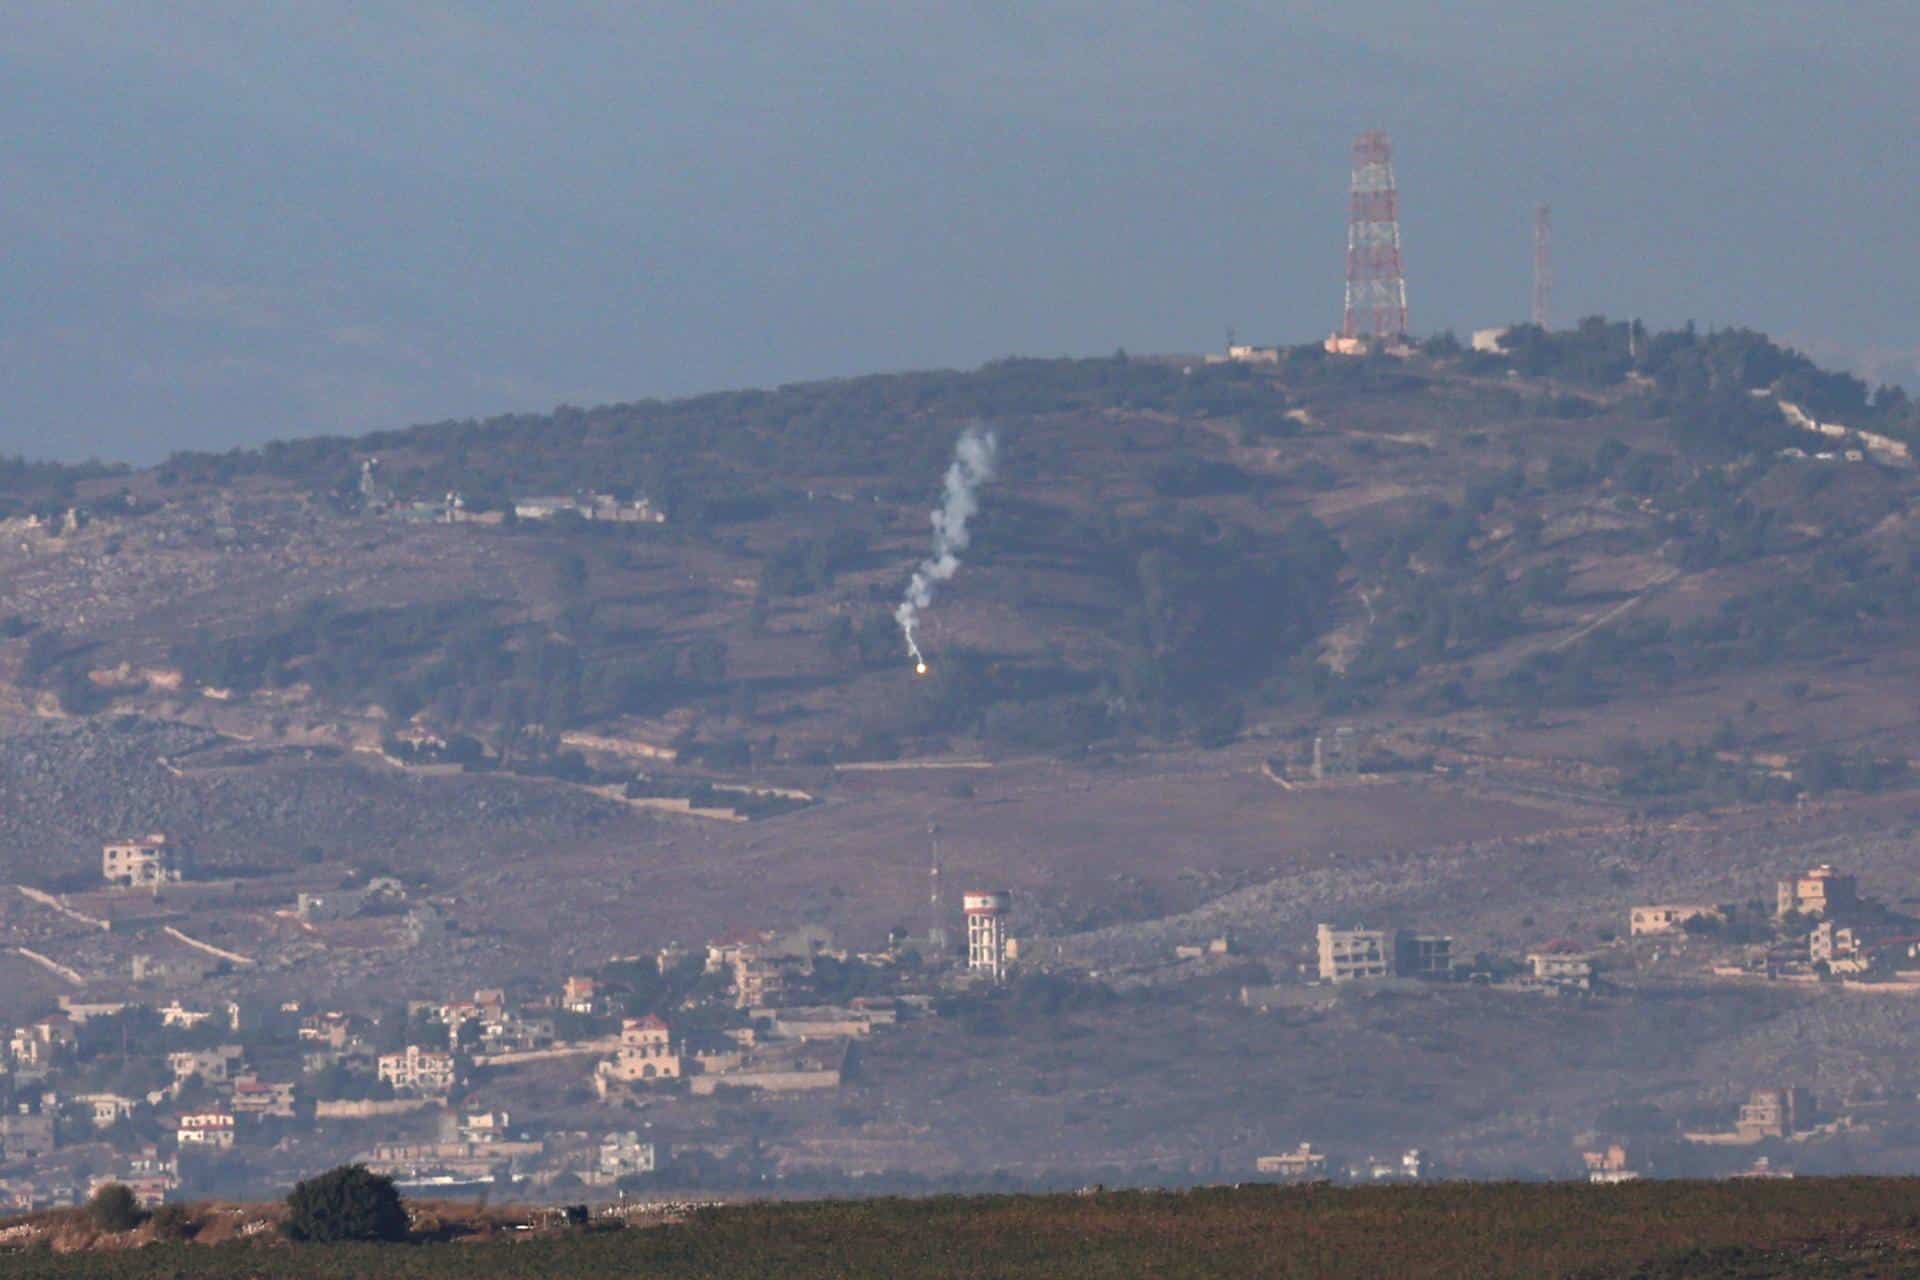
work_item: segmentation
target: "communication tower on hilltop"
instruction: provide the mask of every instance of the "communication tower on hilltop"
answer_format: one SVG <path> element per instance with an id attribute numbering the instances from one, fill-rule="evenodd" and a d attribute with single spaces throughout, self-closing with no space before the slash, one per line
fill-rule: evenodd
<path id="1" fill-rule="evenodd" d="M 1365 337 L 1399 340 L 1407 333 L 1408 317 L 1396 189 L 1391 160 L 1391 144 L 1386 132 L 1376 130 L 1363 133 L 1354 143 L 1346 272 L 1345 307 L 1341 337 L 1349 342 Z"/>
<path id="2" fill-rule="evenodd" d="M 1005 976 L 1008 945 L 1004 915 L 1010 904 L 1010 895 L 1004 891 L 985 891 L 964 894 L 963 905 L 967 926 L 969 971 L 986 974 L 996 983 Z"/>
<path id="3" fill-rule="evenodd" d="M 1549 328 L 1552 285 L 1550 254 L 1550 206 L 1543 204 L 1536 208 L 1533 236 L 1533 270 L 1532 297 L 1530 317 L 1532 324 L 1544 330 Z"/>

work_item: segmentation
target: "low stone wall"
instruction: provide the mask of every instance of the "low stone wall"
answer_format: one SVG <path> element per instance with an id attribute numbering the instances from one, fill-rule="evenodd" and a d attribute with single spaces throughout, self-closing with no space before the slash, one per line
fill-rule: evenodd
<path id="1" fill-rule="evenodd" d="M 317 1102 L 315 1111 L 316 1119 L 360 1119 L 403 1114 L 441 1105 L 432 1099 L 407 1098 L 384 1100 L 338 1100 Z"/>

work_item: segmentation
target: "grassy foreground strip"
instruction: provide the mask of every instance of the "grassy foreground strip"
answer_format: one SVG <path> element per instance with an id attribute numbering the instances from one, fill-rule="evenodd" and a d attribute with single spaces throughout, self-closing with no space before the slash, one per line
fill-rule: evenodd
<path id="1" fill-rule="evenodd" d="M 1192 1192 L 849 1201 L 751 1205 L 704 1210 L 675 1225 L 436 1244 L 308 1245 L 253 1241 L 216 1245 L 168 1244 L 70 1255 L 37 1249 L 0 1255 L 0 1274 L 9 1277 L 316 1277 L 699 1277 L 703 1280 L 755 1277 L 1048 1277 L 1421 1277 L 1736 1278 L 1783 1276 L 1920 1276 L 1920 1179 L 1855 1178 L 1723 1183 L 1648 1182 L 1603 1188 L 1574 1184 L 1463 1184 L 1391 1189 L 1211 1189 Z"/>

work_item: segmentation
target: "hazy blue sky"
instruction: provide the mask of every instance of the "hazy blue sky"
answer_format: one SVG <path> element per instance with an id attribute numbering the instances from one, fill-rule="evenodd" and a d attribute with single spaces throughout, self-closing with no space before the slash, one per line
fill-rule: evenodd
<path id="1" fill-rule="evenodd" d="M 1349 144 L 1360 128 L 1388 128 L 1396 143 L 1414 327 L 1464 329 L 1525 314 L 1531 208 L 1554 205 L 1558 312 L 1754 325 L 1886 376 L 1909 376 L 1920 350 L 1914 2 L 1499 4 L 1490 0 L 1191 4 L 1118 0 L 920 6 L 898 0 L 685 4 L 18 3 L 0 9 L 0 451 L 150 460 L 174 449 L 905 367 L 973 364 L 1000 354 L 1196 350 L 1217 345 L 1228 322 L 1255 340 L 1316 339 L 1337 321 Z"/>

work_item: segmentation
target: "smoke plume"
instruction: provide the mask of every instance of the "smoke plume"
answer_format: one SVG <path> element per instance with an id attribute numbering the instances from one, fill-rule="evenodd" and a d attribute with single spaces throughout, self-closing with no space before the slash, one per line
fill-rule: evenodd
<path id="1" fill-rule="evenodd" d="M 961 566 L 960 555 L 970 544 L 968 522 L 978 511 L 978 488 L 993 476 L 998 444 L 993 433 L 975 426 L 967 428 L 956 442 L 954 459 L 945 473 L 943 503 L 930 514 L 933 531 L 932 554 L 917 567 L 894 617 L 901 626 L 908 652 L 918 673 L 924 673 L 927 667 L 915 636 L 921 611 L 931 606 L 936 584 L 951 579 Z"/>

